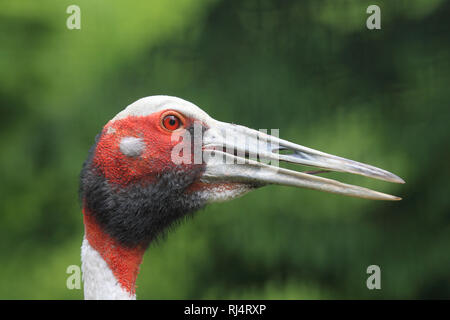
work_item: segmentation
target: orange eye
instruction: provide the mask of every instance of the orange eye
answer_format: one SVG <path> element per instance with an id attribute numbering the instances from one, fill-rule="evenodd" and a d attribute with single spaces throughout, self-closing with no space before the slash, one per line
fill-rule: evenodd
<path id="1" fill-rule="evenodd" d="M 165 129 L 170 130 L 168 131 L 173 131 L 177 129 L 181 126 L 182 123 L 180 119 L 176 116 L 171 114 L 166 116 L 162 119 L 162 123 Z"/>

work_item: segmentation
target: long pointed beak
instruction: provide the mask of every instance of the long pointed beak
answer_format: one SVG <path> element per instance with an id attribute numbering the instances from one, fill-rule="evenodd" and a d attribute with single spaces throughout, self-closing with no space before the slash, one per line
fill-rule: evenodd
<path id="1" fill-rule="evenodd" d="M 372 178 L 397 183 L 405 183 L 401 178 L 385 170 L 372 166 L 319 151 L 296 144 L 265 133 L 242 126 L 220 122 L 215 120 L 204 134 L 203 139 L 203 154 L 206 164 L 206 168 L 201 180 L 208 182 L 233 182 L 257 186 L 272 184 L 300 187 L 324 191 L 349 196 L 378 200 L 401 200 L 401 198 L 361 187 L 343 183 L 308 173 L 295 171 L 278 167 L 278 161 L 282 161 L 292 163 L 315 167 L 323 170 L 344 172 L 361 175 Z"/>

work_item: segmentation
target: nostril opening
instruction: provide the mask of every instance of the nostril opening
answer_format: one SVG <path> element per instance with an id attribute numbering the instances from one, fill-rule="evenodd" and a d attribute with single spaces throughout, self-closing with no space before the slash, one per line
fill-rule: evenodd
<path id="1" fill-rule="evenodd" d="M 273 152 L 281 155 L 294 155 L 295 153 L 296 152 L 290 149 L 284 148 L 280 148 L 278 149 L 274 149 Z"/>

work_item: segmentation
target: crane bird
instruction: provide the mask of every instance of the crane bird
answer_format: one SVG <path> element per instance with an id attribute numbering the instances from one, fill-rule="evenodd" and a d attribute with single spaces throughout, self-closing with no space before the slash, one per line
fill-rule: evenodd
<path id="1" fill-rule="evenodd" d="M 80 175 L 80 192 L 85 230 L 81 252 L 85 299 L 135 299 L 135 284 L 144 253 L 150 242 L 162 234 L 174 223 L 209 203 L 231 199 L 268 184 L 274 184 L 315 189 L 355 197 L 383 200 L 400 200 L 400 198 L 365 188 L 347 184 L 315 175 L 316 172 L 300 172 L 281 168 L 262 159 L 276 160 L 316 167 L 322 170 L 346 172 L 397 183 L 405 183 L 402 179 L 392 173 L 375 167 L 308 148 L 243 126 L 217 121 L 194 104 L 179 98 L 161 95 L 143 98 L 128 106 L 105 125 L 90 150 Z M 179 161 L 180 154 L 185 161 Z"/>

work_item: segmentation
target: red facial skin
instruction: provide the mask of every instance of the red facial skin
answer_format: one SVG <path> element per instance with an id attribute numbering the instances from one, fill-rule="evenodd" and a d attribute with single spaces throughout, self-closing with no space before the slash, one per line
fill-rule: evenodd
<path id="1" fill-rule="evenodd" d="M 111 122 L 105 125 L 103 132 L 94 154 L 93 165 L 98 168 L 110 184 L 123 188 L 131 183 L 139 183 L 143 185 L 150 183 L 156 178 L 158 173 L 166 169 L 174 168 L 175 164 L 171 161 L 171 154 L 173 147 L 182 140 L 171 138 L 173 133 L 182 134 L 184 129 L 193 124 L 193 119 L 186 118 L 174 111 L 165 110 L 147 116 L 129 117 Z M 114 239 L 104 232 L 86 208 L 83 211 L 86 237 L 90 244 L 102 257 L 108 265 L 121 286 L 131 294 L 135 294 L 135 283 L 145 249 L 144 245 L 133 248 L 127 248 L 122 246 Z M 131 157 L 124 155 L 120 150 L 120 143 L 123 137 L 133 137 L 142 138 L 145 147 L 139 156 Z M 181 121 L 181 127 L 174 131 L 167 130 L 161 121 L 168 114 L 175 114 Z M 181 165 L 184 170 L 190 170 L 196 164 L 185 164 Z"/>
<path id="2" fill-rule="evenodd" d="M 136 117 L 129 117 L 108 123 L 104 128 L 101 140 L 98 143 L 93 162 L 101 171 L 109 182 L 124 186 L 134 182 L 143 184 L 151 182 L 159 172 L 175 167 L 171 159 L 171 153 L 174 146 L 179 143 L 180 139 L 176 139 L 172 142 L 172 134 L 182 134 L 185 128 L 190 126 L 194 120 L 188 118 L 184 118 L 181 114 L 166 110 L 146 116 Z M 125 137 L 134 137 L 143 139 L 145 146 L 142 155 L 135 157 L 130 157 L 123 154 L 120 150 L 120 140 Z M 168 114 L 176 113 L 182 122 L 182 126 L 178 129 L 174 131 L 170 131 L 164 128 L 161 120 Z M 189 163 L 182 166 L 187 170 L 191 169 Z M 108 135 L 108 131 L 114 132 Z"/>

